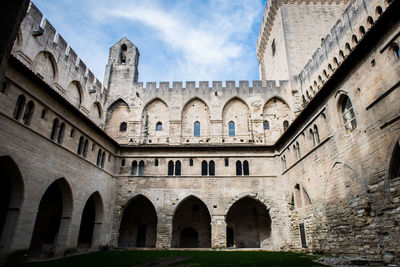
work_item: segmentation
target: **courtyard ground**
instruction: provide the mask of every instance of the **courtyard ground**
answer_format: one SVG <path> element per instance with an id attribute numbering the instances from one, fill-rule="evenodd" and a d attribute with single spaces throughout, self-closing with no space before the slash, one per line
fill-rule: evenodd
<path id="1" fill-rule="evenodd" d="M 38 266 L 43 267 L 98 267 L 150 267 L 172 266 L 176 267 L 195 266 L 247 266 L 297 266 L 325 266 L 314 262 L 312 257 L 307 255 L 289 252 L 242 251 L 184 251 L 164 250 L 160 251 L 154 250 L 132 250 L 128 251 L 119 250 L 115 251 L 98 252 L 82 255 L 73 256 L 57 260 L 25 263 L 20 264 L 6 265 L 4 266 L 23 267 L 34 267 Z"/>

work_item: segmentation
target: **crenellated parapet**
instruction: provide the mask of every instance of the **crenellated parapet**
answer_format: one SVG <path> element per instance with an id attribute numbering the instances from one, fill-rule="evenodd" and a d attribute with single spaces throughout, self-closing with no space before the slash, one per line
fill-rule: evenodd
<path id="1" fill-rule="evenodd" d="M 105 89 L 102 84 L 68 44 L 47 19 L 42 20 L 43 16 L 40 10 L 31 2 L 26 15 L 21 24 L 19 32 L 12 51 L 14 56 L 28 67 L 60 94 L 84 114 L 94 120 L 101 127 L 103 118 L 104 93 Z"/>
<path id="2" fill-rule="evenodd" d="M 336 70 L 339 66 L 357 45 L 384 11 L 388 5 L 387 1 L 379 0 L 372 1 L 366 0 L 356 0 L 351 2 L 341 16 L 336 22 L 328 34 L 322 39 L 321 46 L 316 50 L 311 58 L 296 78 L 303 96 L 303 104 L 305 105 L 318 91 Z"/>
<path id="3" fill-rule="evenodd" d="M 284 131 L 284 125 L 289 124 L 294 118 L 293 100 L 289 81 L 231 81 L 216 81 L 210 82 L 206 81 L 194 82 L 186 82 L 134 83 L 130 95 L 116 95 L 110 102 L 107 112 L 106 131 L 120 143 L 132 145 L 147 144 L 179 144 L 208 143 L 212 144 L 231 143 L 249 143 L 259 145 L 272 144 Z M 199 126 L 199 134 L 195 131 L 197 122 Z M 229 130 L 230 124 L 234 130 L 234 134 Z M 127 128 L 122 125 L 125 121 Z"/>

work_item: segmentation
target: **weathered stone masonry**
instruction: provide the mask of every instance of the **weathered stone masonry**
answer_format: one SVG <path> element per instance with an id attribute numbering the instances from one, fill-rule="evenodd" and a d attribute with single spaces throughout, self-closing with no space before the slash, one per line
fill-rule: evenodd
<path id="1" fill-rule="evenodd" d="M 1 257 L 26 253 L 32 257 L 62 255 L 77 250 L 95 250 L 102 246 L 174 248 L 178 247 L 229 248 L 255 247 L 271 250 L 309 251 L 338 256 L 356 257 L 381 264 L 399 264 L 400 166 L 399 84 L 400 70 L 399 47 L 399 1 L 294 1 L 268 1 L 257 44 L 261 81 L 142 83 L 138 82 L 139 49 L 125 37 L 111 47 L 103 86 L 46 19 L 41 25 L 42 13 L 31 3 L 14 44 L 7 70 L 5 85 L 0 94 L 1 120 L 0 168 L 5 177 L 1 181 Z"/>

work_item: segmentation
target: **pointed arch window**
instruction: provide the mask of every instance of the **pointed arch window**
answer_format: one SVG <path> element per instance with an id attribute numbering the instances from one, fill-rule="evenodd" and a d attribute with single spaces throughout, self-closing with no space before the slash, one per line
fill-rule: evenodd
<path id="1" fill-rule="evenodd" d="M 316 144 L 319 144 L 320 142 L 320 138 L 318 129 L 317 125 L 314 125 L 314 131 Z"/>
<path id="2" fill-rule="evenodd" d="M 313 144 L 314 147 L 316 144 L 316 142 L 314 132 L 311 128 L 309 132 L 310 132 L 310 138 Z"/>
<path id="3" fill-rule="evenodd" d="M 81 155 L 83 150 L 84 142 L 84 138 L 82 135 L 79 140 L 78 148 L 77 153 L 79 155 Z"/>
<path id="4" fill-rule="evenodd" d="M 181 163 L 178 159 L 178 161 L 176 161 L 175 166 L 175 174 L 176 176 L 180 176 L 181 174 Z"/>
<path id="5" fill-rule="evenodd" d="M 143 160 L 142 159 L 139 163 L 138 176 L 144 176 L 144 172 L 145 164 Z"/>
<path id="6" fill-rule="evenodd" d="M 341 107 L 343 122 L 344 122 L 344 126 L 346 130 L 347 133 L 351 132 L 355 129 L 357 128 L 357 124 L 354 111 L 353 108 L 352 103 L 349 97 L 347 96 L 343 96 Z"/>
<path id="7" fill-rule="evenodd" d="M 168 162 L 168 175 L 171 176 L 174 174 L 174 163 L 172 160 Z"/>
<path id="8" fill-rule="evenodd" d="M 249 174 L 249 164 L 247 160 L 246 159 L 243 163 L 243 174 L 246 176 L 250 175 Z"/>
<path id="9" fill-rule="evenodd" d="M 155 159 L 154 166 L 159 166 L 159 160 L 157 159 Z"/>
<path id="10" fill-rule="evenodd" d="M 203 160 L 205 161 L 202 161 L 202 176 L 207 176 L 208 172 L 208 165 L 207 161 Z"/>
<path id="11" fill-rule="evenodd" d="M 53 124 L 50 138 L 53 140 L 55 140 L 57 133 L 59 124 L 59 120 L 57 118 L 53 120 Z"/>
<path id="12" fill-rule="evenodd" d="M 103 150 L 101 160 L 101 168 L 105 167 L 104 166 L 105 160 L 106 155 L 105 157 L 105 153 Z"/>
<path id="13" fill-rule="evenodd" d="M 200 127 L 200 122 L 196 121 L 194 124 L 194 135 L 195 137 L 200 136 L 201 131 L 199 130 L 201 130 Z"/>
<path id="14" fill-rule="evenodd" d="M 120 125 L 119 131 L 122 132 L 126 132 L 127 130 L 127 123 L 126 122 L 122 122 Z"/>
<path id="15" fill-rule="evenodd" d="M 83 153 L 82 153 L 84 158 L 88 157 L 87 156 L 88 147 L 89 143 L 87 139 L 86 139 L 84 143 L 83 149 Z"/>
<path id="16" fill-rule="evenodd" d="M 193 166 L 194 164 L 192 157 L 189 161 L 189 166 Z"/>
<path id="17" fill-rule="evenodd" d="M 225 161 L 225 166 L 228 167 L 229 165 L 229 159 L 227 158 L 225 158 L 224 163 Z"/>
<path id="18" fill-rule="evenodd" d="M 32 117 L 33 115 L 34 108 L 34 104 L 33 101 L 29 101 L 27 104 L 23 118 L 23 121 L 25 125 L 29 125 Z"/>
<path id="19" fill-rule="evenodd" d="M 295 146 L 296 158 L 299 159 L 301 158 L 300 147 L 298 142 L 296 142 Z"/>
<path id="20" fill-rule="evenodd" d="M 125 159 L 122 159 L 121 161 L 121 165 L 122 167 L 125 166 Z"/>
<path id="21" fill-rule="evenodd" d="M 157 122 L 156 127 L 156 131 L 162 131 L 162 129 L 163 127 L 161 122 Z"/>
<path id="22" fill-rule="evenodd" d="M 269 122 L 267 120 L 263 122 L 263 129 L 265 130 L 269 130 L 270 128 Z"/>
<path id="23" fill-rule="evenodd" d="M 60 127 L 58 132 L 57 141 L 58 144 L 62 144 L 64 136 L 65 129 L 65 125 L 66 124 L 62 123 L 61 122 Z"/>
<path id="24" fill-rule="evenodd" d="M 241 161 L 238 160 L 236 163 L 236 174 L 237 176 L 241 176 L 242 174 L 242 165 Z"/>
<path id="25" fill-rule="evenodd" d="M 19 120 L 22 113 L 22 111 L 25 105 L 25 100 L 26 102 L 24 95 L 20 95 L 17 99 L 16 105 L 14 110 L 13 117 L 14 119 Z"/>
<path id="26" fill-rule="evenodd" d="M 230 121 L 229 124 L 229 136 L 235 136 L 235 123 L 232 121 Z"/>
<path id="27" fill-rule="evenodd" d="M 101 162 L 102 150 L 99 148 L 97 157 L 96 164 L 98 166 L 100 166 Z"/>
<path id="28" fill-rule="evenodd" d="M 209 163 L 209 175 L 211 176 L 215 176 L 215 162 L 211 160 Z"/>
<path id="29" fill-rule="evenodd" d="M 138 165 L 136 160 L 134 160 L 133 162 L 132 160 L 131 167 L 131 175 L 135 176 L 137 173 L 137 171 Z"/>

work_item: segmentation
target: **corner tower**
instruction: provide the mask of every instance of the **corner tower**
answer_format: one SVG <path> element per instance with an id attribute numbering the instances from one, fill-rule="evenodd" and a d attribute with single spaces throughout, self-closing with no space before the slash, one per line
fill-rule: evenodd
<path id="1" fill-rule="evenodd" d="M 112 101 L 119 97 L 123 98 L 129 95 L 133 83 L 138 81 L 139 72 L 138 71 L 139 56 L 140 56 L 139 52 L 136 46 L 124 36 L 122 39 L 110 48 L 108 63 L 106 66 L 104 78 L 104 86 L 107 87 L 108 94 L 107 95 L 107 102 Z"/>
<path id="2" fill-rule="evenodd" d="M 319 0 L 312 1 L 298 0 L 293 1 L 283 0 L 269 0 L 266 6 L 257 41 L 257 56 L 259 63 L 259 72 L 260 80 L 290 80 L 294 75 L 298 75 L 302 69 L 312 57 L 314 52 L 321 44 L 322 39 L 326 36 L 348 6 L 348 0 L 335 0 L 331 1 Z"/>

